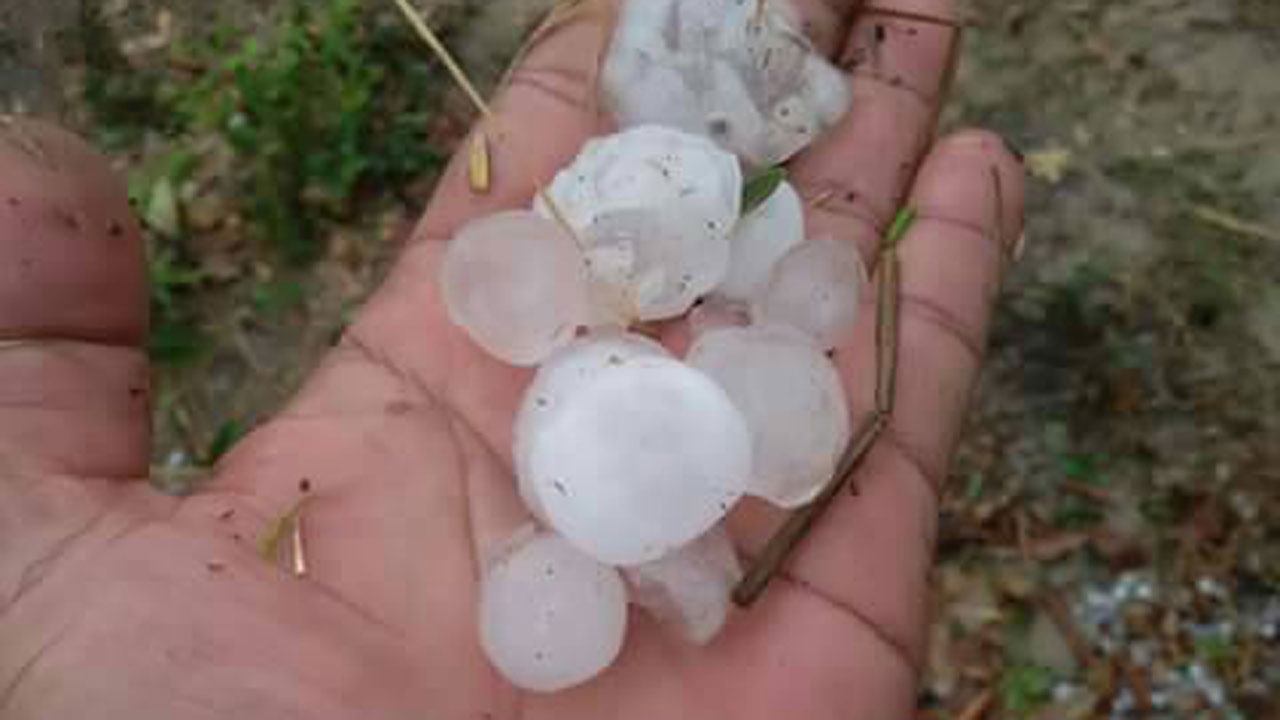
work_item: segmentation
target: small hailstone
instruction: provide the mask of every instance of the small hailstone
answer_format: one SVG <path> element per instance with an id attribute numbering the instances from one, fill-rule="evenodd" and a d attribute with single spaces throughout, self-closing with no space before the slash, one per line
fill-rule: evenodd
<path id="1" fill-rule="evenodd" d="M 464 227 L 448 246 L 441 271 L 442 296 L 451 322 L 465 330 L 474 341 L 492 355 L 508 363 L 523 366 L 534 365 L 574 338 L 577 328 L 586 320 L 587 300 L 583 258 L 573 238 L 558 224 L 529 211 L 506 211 L 480 219 Z"/>
<path id="2" fill-rule="evenodd" d="M 661 126 L 640 126 L 621 133 L 589 141 L 573 163 L 557 175 L 546 192 L 563 218 L 581 240 L 593 286 L 593 303 L 606 305 L 603 313 L 624 325 L 635 320 L 659 320 L 683 315 L 697 298 L 721 282 L 729 266 L 729 239 L 741 211 L 742 174 L 737 160 L 706 139 Z M 546 217 L 554 214 L 542 197 L 535 200 L 535 209 Z"/>
<path id="3" fill-rule="evenodd" d="M 702 537 L 658 560 L 624 570 L 624 575 L 631 588 L 631 599 L 660 622 L 675 628 L 685 637 L 696 644 L 706 644 L 718 634 L 727 619 L 732 589 L 742 577 L 742 569 L 731 541 L 723 525 L 719 524 Z"/>
<path id="4" fill-rule="evenodd" d="M 853 244 L 829 239 L 819 239 L 805 242 L 793 248 L 779 261 L 763 294 L 753 301 L 752 320 L 759 324 L 784 324 L 807 333 L 822 349 L 831 349 L 848 339 L 856 321 L 862 292 L 868 281 L 867 271 Z"/>
<path id="5" fill-rule="evenodd" d="M 514 423 L 513 456 L 520 496 L 531 513 L 545 524 L 549 522 L 531 483 L 530 453 L 538 433 L 547 427 L 549 418 L 578 390 L 608 368 L 617 367 L 643 357 L 671 357 L 669 352 L 660 344 L 642 335 L 619 332 L 602 332 L 584 336 L 554 354 L 541 366 L 524 395 Z"/>
<path id="6" fill-rule="evenodd" d="M 678 361 L 663 357 L 643 357 L 602 369 L 595 378 L 564 396 L 555 412 L 546 414 L 533 430 L 528 453 L 528 481 L 551 527 L 599 561 L 615 565 L 633 565 L 655 560 L 703 534 L 727 513 L 740 497 L 751 470 L 751 437 L 744 417 L 722 389 L 706 375 Z"/>
<path id="7" fill-rule="evenodd" d="M 625 3 L 602 73 L 602 90 L 607 104 L 623 128 L 646 123 L 657 123 L 708 136 L 758 168 L 780 163 L 804 148 L 845 113 L 850 103 L 850 92 L 842 74 L 815 50 L 801 31 L 798 13 L 788 0 L 632 0 Z"/>
<path id="8" fill-rule="evenodd" d="M 627 618 L 627 591 L 617 571 L 590 558 L 563 539 L 551 533 L 539 533 L 484 569 L 479 610 L 479 629 L 482 648 L 495 668 L 512 684 L 523 689 L 550 693 L 571 687 L 595 677 L 615 660 L 623 644 Z"/>
<path id="9" fill-rule="evenodd" d="M 716 289 L 715 296 L 734 302 L 748 303 L 762 293 L 767 285 L 774 267 L 789 250 L 804 241 L 804 219 L 801 199 L 791 184 L 784 180 L 760 206 L 742 218 L 732 240 L 730 265 L 726 278 Z"/>
<path id="10" fill-rule="evenodd" d="M 830 360 L 806 336 L 786 326 L 755 326 L 711 331 L 698 338 L 688 355 L 688 362 L 717 380 L 744 414 L 753 435 L 753 474 L 747 491 L 782 507 L 793 508 L 812 500 L 831 476 L 849 435 L 849 414 L 841 380 Z"/>

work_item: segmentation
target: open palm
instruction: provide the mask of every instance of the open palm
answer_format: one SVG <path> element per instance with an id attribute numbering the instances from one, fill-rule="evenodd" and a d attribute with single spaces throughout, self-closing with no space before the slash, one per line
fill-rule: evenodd
<path id="1" fill-rule="evenodd" d="M 690 647 L 635 612 L 621 660 L 596 681 L 557 696 L 527 695 L 507 686 L 483 659 L 475 628 L 478 561 L 526 518 L 512 487 L 509 452 L 513 412 L 528 375 L 488 359 L 446 321 L 434 283 L 444 241 L 468 218 L 526 202 L 590 135 L 605 130 L 587 90 L 602 31 L 587 15 L 538 44 L 498 101 L 490 125 L 495 185 L 485 196 L 470 193 L 464 163 L 455 162 L 393 275 L 307 386 L 280 416 L 239 444 L 200 495 L 180 500 L 157 495 L 145 485 L 149 451 L 145 297 L 140 238 L 120 188 L 102 162 L 75 139 L 39 124 L 14 120 L 0 137 L 0 719 L 188 718 L 906 718 L 912 714 L 922 651 L 936 497 L 976 374 L 1006 246 L 1021 230 L 1021 168 L 996 137 L 971 130 L 934 144 L 934 125 L 957 38 L 950 1 L 882 0 L 873 8 L 844 0 L 804 0 L 809 29 L 851 71 L 855 107 L 843 125 L 794 164 L 793 177 L 810 204 L 810 235 L 829 234 L 857 243 L 870 265 L 878 237 L 897 207 L 909 202 L 921 215 L 900 249 L 904 269 L 900 376 L 895 420 L 858 475 L 860 495 L 841 498 L 759 606 L 732 616 L 726 632 L 707 648 Z M 260 561 L 254 542 L 298 497 L 304 479 L 311 489 L 304 523 L 311 574 L 295 579 Z M 855 414 L 872 407 L 874 314 L 866 311 L 856 340 L 836 353 Z M 747 503 L 730 520 L 736 543 L 749 556 L 778 522 L 775 512 Z"/>

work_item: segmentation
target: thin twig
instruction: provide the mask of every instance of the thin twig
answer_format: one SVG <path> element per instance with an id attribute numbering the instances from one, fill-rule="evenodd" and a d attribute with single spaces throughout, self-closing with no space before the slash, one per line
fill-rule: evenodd
<path id="1" fill-rule="evenodd" d="M 495 116 L 462 67 L 453 57 L 444 44 L 423 19 L 406 0 L 394 0 L 402 14 L 419 35 L 424 40 L 445 66 L 455 81 L 463 90 L 487 122 L 494 122 Z M 555 218 L 578 244 L 582 246 L 582 241 L 552 197 L 543 186 L 537 185 L 537 193 L 550 210 Z M 486 158 L 488 154 L 486 146 Z"/>
<path id="2" fill-rule="evenodd" d="M 873 412 L 856 435 L 842 458 L 837 472 L 815 499 L 789 516 L 783 525 L 770 539 L 734 590 L 732 600 L 741 607 L 749 607 L 758 599 L 778 572 L 785 561 L 851 480 L 854 471 L 887 424 L 887 418 L 878 412 Z"/>
<path id="3" fill-rule="evenodd" d="M 770 539 L 733 591 L 732 600 L 741 607 L 749 607 L 758 599 L 792 553 L 845 488 L 851 484 L 853 475 L 888 425 L 894 404 L 893 388 L 895 384 L 897 359 L 897 336 L 899 268 L 896 249 L 918 216 L 915 210 L 908 208 L 898 214 L 887 233 L 883 249 L 884 259 L 880 262 L 877 326 L 877 354 L 876 405 L 853 435 L 839 461 L 832 477 L 813 501 L 792 513 Z"/>
<path id="4" fill-rule="evenodd" d="M 993 229 L 1002 254 L 1002 269 L 1013 261 L 1014 247 L 1009 244 L 1005 232 L 1004 224 L 1005 198 L 1002 179 L 999 170 L 995 165 L 990 165 L 989 170 L 992 180 L 994 196 L 994 205 L 992 221 L 994 225 Z"/>
<path id="5" fill-rule="evenodd" d="M 293 573 L 295 577 L 305 577 L 309 571 L 303 537 L 303 517 L 300 511 L 294 520 L 291 538 L 291 556 Z"/>
<path id="6" fill-rule="evenodd" d="M 1237 234 L 1280 243 L 1280 233 L 1262 225 L 1241 219 L 1223 211 L 1204 205 L 1192 205 L 1192 212 L 1197 218 L 1206 223 Z"/>
<path id="7" fill-rule="evenodd" d="M 427 23 L 410 4 L 408 0 L 394 0 L 406 19 L 419 35 L 428 45 L 444 65 L 455 81 L 464 91 L 475 106 L 487 120 L 493 115 L 488 105 L 473 84 L 468 76 L 436 34 L 430 28 Z"/>
<path id="8" fill-rule="evenodd" d="M 1069 608 L 1060 595 L 1053 593 L 1045 593 L 1040 599 L 1041 605 L 1051 621 L 1057 628 L 1065 640 L 1069 649 L 1081 669 L 1088 668 L 1094 660 L 1092 652 L 1089 644 L 1082 634 L 1073 617 Z"/>
<path id="9" fill-rule="evenodd" d="M 989 688 L 984 690 L 966 705 L 957 717 L 957 720 L 980 720 L 986 717 L 994 704 L 995 700 L 995 694 L 993 690 Z"/>
<path id="10" fill-rule="evenodd" d="M 1073 480 L 1063 480 L 1060 484 L 1063 490 L 1099 503 L 1112 504 L 1116 502 L 1114 494 L 1103 488 L 1096 487 L 1085 483 Z"/>

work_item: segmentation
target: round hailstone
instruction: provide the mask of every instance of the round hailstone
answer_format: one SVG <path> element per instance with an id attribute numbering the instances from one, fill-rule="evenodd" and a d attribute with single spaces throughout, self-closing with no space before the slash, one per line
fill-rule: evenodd
<path id="1" fill-rule="evenodd" d="M 529 482 L 552 527 L 595 558 L 613 565 L 633 565 L 655 560 L 703 534 L 729 511 L 740 497 L 751 470 L 751 437 L 743 415 L 712 378 L 676 360 L 660 357 L 642 357 L 620 365 L 607 367 L 589 382 L 573 390 L 533 433 L 529 451 Z"/>
<path id="2" fill-rule="evenodd" d="M 475 342 L 492 355 L 508 363 L 523 366 L 533 366 L 574 338 L 577 327 L 586 320 L 587 298 L 583 258 L 573 238 L 556 223 L 529 211 L 508 211 L 485 217 L 464 227 L 448 246 L 441 271 L 442 296 L 451 322 L 464 329 Z"/>
<path id="3" fill-rule="evenodd" d="M 664 557 L 652 562 L 626 569 L 624 575 L 631 588 L 631 599 L 661 623 L 675 628 L 682 636 L 699 645 L 706 644 L 720 632 L 727 618 L 732 590 L 742 576 L 742 569 L 727 531 L 719 524 L 702 537 Z"/>
<path id="4" fill-rule="evenodd" d="M 741 209 L 742 174 L 736 159 L 705 139 L 660 126 L 640 126 L 619 134 L 588 142 L 576 160 L 556 177 L 546 192 L 560 213 L 582 242 L 593 286 L 592 300 L 604 316 L 619 324 L 671 318 L 686 312 L 697 297 L 722 282 L 729 265 L 729 239 Z M 554 215 L 541 196 L 535 202 L 535 210 L 546 216 Z"/>
<path id="5" fill-rule="evenodd" d="M 715 295 L 729 301 L 747 303 L 762 294 L 778 261 L 791 249 L 804 241 L 804 212 L 800 197 L 789 182 L 783 181 L 765 201 L 741 220 L 732 240 L 730 265 L 726 278 L 716 289 Z"/>
<path id="6" fill-rule="evenodd" d="M 660 344 L 642 335 L 618 332 L 603 332 L 582 337 L 555 353 L 541 366 L 524 395 L 514 423 L 513 457 L 520 496 L 531 513 L 545 524 L 549 522 L 531 483 L 530 451 L 539 432 L 547 426 L 548 420 L 574 393 L 608 368 L 619 367 L 639 358 L 654 357 L 671 357 L 669 352 Z"/>
<path id="7" fill-rule="evenodd" d="M 716 379 L 743 412 L 753 437 L 753 473 L 747 492 L 785 508 L 795 508 L 812 500 L 831 476 L 850 433 L 847 403 L 839 375 L 828 357 L 800 332 L 784 326 L 755 326 L 711 331 L 697 339 L 686 361 Z"/>
<path id="8" fill-rule="evenodd" d="M 777 264 L 765 292 L 752 303 L 752 318 L 758 324 L 786 324 L 807 333 L 822 349 L 832 349 L 848 339 L 856 322 L 862 292 L 868 281 L 867 271 L 853 244 L 829 239 L 819 239 L 805 242 L 789 251 Z"/>
<path id="9" fill-rule="evenodd" d="M 602 91 L 607 104 L 622 127 L 656 123 L 709 137 L 757 168 L 782 162 L 806 146 L 844 114 L 852 99 L 843 75 L 814 49 L 801 30 L 800 16 L 788 0 L 632 0 L 624 5 L 602 72 Z"/>
<path id="10" fill-rule="evenodd" d="M 495 668 L 513 685 L 528 690 L 551 693 L 588 681 L 612 664 L 622 647 L 627 619 L 627 591 L 617 571 L 588 557 L 565 540 L 551 533 L 539 533 L 484 570 L 479 610 L 479 629 L 482 648 Z"/>

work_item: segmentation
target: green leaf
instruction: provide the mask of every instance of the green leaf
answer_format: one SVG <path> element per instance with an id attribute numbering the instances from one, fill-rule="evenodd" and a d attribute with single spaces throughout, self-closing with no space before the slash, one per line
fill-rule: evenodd
<path id="1" fill-rule="evenodd" d="M 744 216 L 754 211 L 767 201 L 787 178 L 787 170 L 780 166 L 775 166 L 762 171 L 747 181 L 743 188 L 742 205 L 742 215 Z"/>
<path id="2" fill-rule="evenodd" d="M 911 208 L 907 208 L 900 211 L 891 225 L 886 235 L 886 241 L 891 245 L 897 244 L 905 235 L 914 223 L 918 215 L 917 211 Z"/>
<path id="3" fill-rule="evenodd" d="M 241 423 L 235 420 L 229 420 L 219 427 L 210 443 L 209 448 L 201 464 L 208 466 L 212 466 L 237 442 L 247 433 L 247 428 Z"/>

